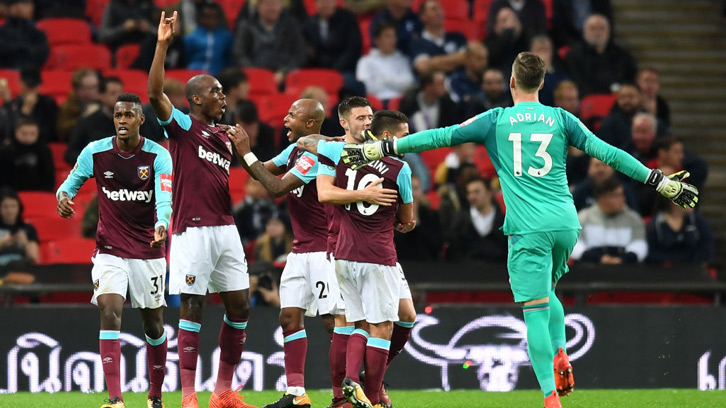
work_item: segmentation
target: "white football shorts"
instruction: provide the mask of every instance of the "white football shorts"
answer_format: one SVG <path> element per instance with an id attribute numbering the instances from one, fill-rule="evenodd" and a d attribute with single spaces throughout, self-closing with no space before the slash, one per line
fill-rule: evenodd
<path id="1" fill-rule="evenodd" d="M 396 267 L 400 275 L 400 283 L 399 288 L 400 286 L 399 297 L 401 299 L 412 299 L 412 296 L 409 285 L 406 278 L 403 270 L 401 265 L 397 261 Z"/>
<path id="2" fill-rule="evenodd" d="M 280 288 L 280 294 L 281 308 L 292 307 L 307 310 L 306 315 L 311 317 L 317 314 L 336 314 L 340 298 L 340 291 L 334 269 L 327 258 L 325 252 L 310 252 L 308 253 L 290 253 L 281 277 Z"/>
<path id="3" fill-rule="evenodd" d="M 370 323 L 376 324 L 388 321 L 398 321 L 398 313 L 400 286 L 400 275 L 396 266 L 392 266 L 343 260 L 336 260 L 336 271 L 341 292 L 346 306 L 345 314 L 347 322 L 354 322 L 364 320 Z"/>
<path id="4" fill-rule="evenodd" d="M 90 303 L 97 305 L 98 296 L 106 294 L 119 294 L 125 299 L 128 291 L 132 307 L 154 309 L 167 305 L 164 296 L 165 288 L 166 258 L 150 259 L 143 259 L 123 258 L 108 254 L 96 254 L 93 258 L 92 279 L 94 287 L 94 293 Z"/>
<path id="5" fill-rule="evenodd" d="M 206 295 L 207 291 L 211 293 L 226 292 L 249 289 L 249 279 L 245 254 L 238 231 L 234 225 L 218 226 L 188 227 L 183 233 L 175 234 L 171 237 L 169 294 L 183 294 Z"/>

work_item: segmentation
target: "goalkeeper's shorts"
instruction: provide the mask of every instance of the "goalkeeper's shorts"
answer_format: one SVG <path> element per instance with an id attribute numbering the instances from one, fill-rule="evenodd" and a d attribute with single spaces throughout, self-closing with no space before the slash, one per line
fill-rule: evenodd
<path id="1" fill-rule="evenodd" d="M 508 267 L 510 282 L 515 302 L 522 302 L 544 298 L 549 296 L 553 286 L 569 270 L 568 261 L 579 236 L 579 230 L 566 230 L 550 232 L 540 232 L 509 236 Z"/>

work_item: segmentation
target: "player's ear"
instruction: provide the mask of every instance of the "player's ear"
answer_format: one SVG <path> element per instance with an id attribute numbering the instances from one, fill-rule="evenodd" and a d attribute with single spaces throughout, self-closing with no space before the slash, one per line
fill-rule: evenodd
<path id="1" fill-rule="evenodd" d="M 198 95 L 193 95 L 192 97 L 192 101 L 194 105 L 201 105 L 202 101 L 201 102 L 201 97 Z"/>
<path id="2" fill-rule="evenodd" d="M 514 89 L 516 85 L 516 82 L 514 77 L 513 74 L 510 78 L 510 89 Z"/>
<path id="3" fill-rule="evenodd" d="M 540 90 L 540 92 L 543 88 L 544 84 L 544 80 L 543 80 L 538 90 Z"/>
<path id="4" fill-rule="evenodd" d="M 348 130 L 348 126 L 347 122 L 344 118 L 340 118 L 339 121 L 340 126 L 345 130 Z"/>
<path id="5" fill-rule="evenodd" d="M 144 124 L 145 120 L 145 115 L 142 113 L 140 113 L 140 126 Z"/>

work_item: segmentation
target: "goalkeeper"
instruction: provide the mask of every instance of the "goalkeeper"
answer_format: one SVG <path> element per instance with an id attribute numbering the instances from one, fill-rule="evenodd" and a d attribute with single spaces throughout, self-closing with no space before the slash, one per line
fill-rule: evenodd
<path id="1" fill-rule="evenodd" d="M 576 117 L 562 109 L 539 104 L 538 91 L 542 88 L 545 71 L 544 61 L 532 53 L 522 52 L 514 60 L 510 85 L 515 106 L 510 108 L 496 108 L 480 114 L 459 125 L 419 132 L 404 139 L 381 140 L 363 145 L 347 145 L 341 159 L 355 168 L 385 156 L 421 151 L 472 142 L 484 145 L 499 176 L 507 209 L 503 230 L 509 238 L 508 271 L 515 302 L 521 303 L 527 328 L 528 351 L 537 379 L 544 394 L 546 408 L 561 407 L 559 396 L 569 394 L 575 385 L 566 351 L 564 310 L 554 291 L 556 283 L 568 270 L 567 263 L 581 229 L 566 177 L 565 167 L 568 145 L 572 145 L 634 179 L 651 186 L 682 208 L 694 207 L 698 200 L 698 189 L 681 181 L 689 175 L 685 170 L 666 178 L 660 170 L 650 170 L 630 155 L 602 141 L 587 129 Z"/>

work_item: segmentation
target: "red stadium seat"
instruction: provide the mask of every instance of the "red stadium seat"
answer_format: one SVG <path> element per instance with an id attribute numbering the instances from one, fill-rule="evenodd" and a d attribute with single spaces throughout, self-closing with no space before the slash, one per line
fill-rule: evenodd
<path id="1" fill-rule="evenodd" d="M 77 215 L 67 219 L 57 216 L 47 217 L 25 220 L 35 227 L 38 233 L 39 241 L 42 243 L 67 239 L 72 238 L 82 238 L 81 231 L 81 223 L 82 217 Z"/>
<path id="2" fill-rule="evenodd" d="M 89 206 L 91 202 L 96 198 L 96 194 L 95 190 L 91 193 L 84 188 L 82 188 L 80 193 L 73 198 L 73 201 L 75 205 L 76 216 L 81 217 L 84 215 L 86 210 Z M 95 183 L 94 186 L 95 189 Z"/>
<path id="3" fill-rule="evenodd" d="M 440 148 L 431 150 L 423 151 L 419 153 L 422 159 L 426 164 L 429 168 L 431 174 L 435 174 L 437 168 L 440 163 L 444 161 L 445 157 L 450 153 L 451 149 L 450 147 Z"/>
<path id="4" fill-rule="evenodd" d="M 108 3 L 111 1 L 109 0 L 86 0 L 86 10 L 85 15 L 90 19 L 94 26 L 99 27 L 101 24 L 104 12 Z"/>
<path id="5" fill-rule="evenodd" d="M 57 104 L 61 105 L 67 98 L 72 89 L 72 72 L 64 70 L 44 70 L 41 74 L 42 83 L 40 87 L 40 94 L 46 94 L 54 98 Z"/>
<path id="6" fill-rule="evenodd" d="M 95 178 L 88 178 L 84 183 L 77 193 L 77 196 L 84 195 L 95 195 L 97 192 L 97 186 Z"/>
<path id="7" fill-rule="evenodd" d="M 43 191 L 21 191 L 18 194 L 23 206 L 23 215 L 24 219 L 56 216 L 57 201 L 54 193 Z"/>
<path id="8" fill-rule="evenodd" d="M 69 238 L 56 241 L 50 241 L 42 246 L 41 260 L 43 264 L 90 264 L 96 245 L 95 240 L 91 239 L 77 238 Z"/>
<path id="9" fill-rule="evenodd" d="M 432 189 L 432 190 L 427 193 L 426 197 L 429 203 L 430 208 L 437 211 L 440 205 L 441 198 L 436 191 Z"/>
<path id="10" fill-rule="evenodd" d="M 382 101 L 376 97 L 370 94 L 366 94 L 366 99 L 368 100 L 372 107 L 374 112 L 379 110 L 383 110 L 384 109 L 384 105 Z"/>
<path id="11" fill-rule="evenodd" d="M 398 110 L 400 103 L 400 102 L 402 98 L 400 97 L 398 98 L 394 98 L 389 100 L 388 110 Z"/>
<path id="12" fill-rule="evenodd" d="M 235 32 L 237 19 L 240 10 L 244 5 L 246 1 L 244 0 L 217 0 L 216 2 L 223 8 L 227 22 L 231 31 Z"/>
<path id="13" fill-rule="evenodd" d="M 260 99 L 257 105 L 260 120 L 274 127 L 278 127 L 282 126 L 284 117 L 286 116 L 292 103 L 299 99 L 297 95 L 286 94 L 277 94 L 268 96 Z"/>
<path id="14" fill-rule="evenodd" d="M 80 68 L 90 68 L 98 70 L 105 70 L 111 68 L 111 53 L 106 46 L 90 44 L 84 45 L 68 44 L 55 46 L 51 48 L 50 56 L 44 67 L 46 69 L 74 70 Z"/>
<path id="15" fill-rule="evenodd" d="M 114 76 L 119 78 L 123 83 L 124 92 L 134 93 L 140 97 L 144 103 L 148 102 L 147 91 L 148 75 L 145 71 L 130 69 L 118 69 L 114 70 L 105 70 L 103 73 L 104 76 Z"/>
<path id="16" fill-rule="evenodd" d="M 248 172 L 244 168 L 240 167 L 231 167 L 230 170 L 229 183 L 229 187 L 230 191 L 240 192 L 244 192 L 245 185 L 249 177 Z"/>
<path id="17" fill-rule="evenodd" d="M 46 18 L 37 22 L 36 26 L 45 33 L 50 47 L 65 44 L 91 44 L 91 30 L 87 21 L 81 19 L 65 18 Z"/>
<path id="18" fill-rule="evenodd" d="M 299 69 L 291 72 L 286 76 L 285 92 L 291 94 L 298 95 L 307 87 L 313 85 L 325 89 L 328 94 L 337 95 L 340 89 L 343 85 L 343 78 L 341 73 L 335 70 L 329 69 Z"/>
<path id="19" fill-rule="evenodd" d="M 270 70 L 259 68 L 250 67 L 242 69 L 248 77 L 249 88 L 249 95 L 250 99 L 255 100 L 260 97 L 278 93 L 277 85 L 274 78 L 274 73 Z"/>
<path id="20" fill-rule="evenodd" d="M 477 23 L 483 26 L 483 32 L 486 36 L 486 28 L 489 16 L 489 11 L 491 4 L 494 0 L 475 0 L 472 6 L 473 12 L 473 20 Z"/>
<path id="21" fill-rule="evenodd" d="M 139 55 L 140 48 L 140 44 L 128 44 L 120 46 L 116 51 L 115 54 L 115 65 L 117 69 L 128 69 L 133 63 Z"/>
<path id="22" fill-rule="evenodd" d="M 490 179 L 496 176 L 496 171 L 488 155 L 485 147 L 481 145 L 478 145 L 475 150 L 474 159 L 474 163 L 478 170 L 481 176 Z"/>
<path id="23" fill-rule="evenodd" d="M 372 44 L 373 40 L 371 38 L 370 31 L 370 27 L 372 19 L 371 17 L 367 17 L 358 20 L 359 27 L 361 34 L 362 38 L 362 42 L 361 55 L 366 55 L 370 50 L 373 46 Z"/>
<path id="24" fill-rule="evenodd" d="M 11 99 L 19 95 L 20 89 L 20 76 L 18 71 L 9 69 L 0 69 L 0 79 L 6 79 L 8 88 L 11 94 Z M 6 100 L 2 102 L 7 102 Z"/>
<path id="25" fill-rule="evenodd" d="M 304 0 L 304 5 L 308 15 L 312 16 L 318 13 L 316 2 L 316 0 Z M 343 8 L 345 7 L 345 3 L 344 0 L 337 0 L 337 6 Z"/>
<path id="26" fill-rule="evenodd" d="M 54 165 L 55 169 L 67 172 L 70 170 L 71 166 L 65 162 L 64 156 L 67 149 L 67 144 L 62 142 L 52 142 L 48 144 L 48 145 L 52 153 Z"/>
<path id="27" fill-rule="evenodd" d="M 165 78 L 170 79 L 176 79 L 185 87 L 189 79 L 197 75 L 208 74 L 208 72 L 201 70 L 174 69 L 170 69 L 165 71 Z"/>
<path id="28" fill-rule="evenodd" d="M 483 39 L 483 33 L 479 24 L 468 19 L 453 19 L 447 17 L 444 22 L 444 29 L 448 32 L 458 32 L 465 36 L 468 41 L 478 41 Z"/>
<path id="29" fill-rule="evenodd" d="M 614 105 L 617 98 L 615 94 L 591 94 L 582 98 L 580 105 L 580 119 L 584 122 L 591 122 L 593 127 L 592 131 L 596 132 L 599 130 L 600 122 L 604 117 L 608 116 Z"/>

